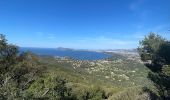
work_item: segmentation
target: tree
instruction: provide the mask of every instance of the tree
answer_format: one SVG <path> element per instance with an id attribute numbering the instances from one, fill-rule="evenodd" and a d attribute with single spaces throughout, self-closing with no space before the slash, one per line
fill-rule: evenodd
<path id="1" fill-rule="evenodd" d="M 4 35 L 0 34 L 0 99 L 14 99 L 23 98 L 22 95 L 27 88 L 35 81 L 38 76 L 38 74 L 41 70 L 44 67 L 40 67 L 38 64 L 38 60 L 36 58 L 36 56 L 30 53 L 19 53 L 18 47 L 14 45 L 8 43 Z"/>
<path id="2" fill-rule="evenodd" d="M 145 39 L 139 42 L 140 46 L 138 49 L 140 55 L 142 60 L 144 61 L 151 60 L 153 63 L 157 58 L 157 53 L 160 48 L 161 45 L 167 42 L 166 41 L 166 40 L 160 36 L 155 34 L 156 33 L 151 32 L 149 35 L 144 38 Z"/>
<path id="3" fill-rule="evenodd" d="M 6 72 L 10 71 L 10 69 L 16 62 L 17 55 L 18 51 L 18 47 L 14 45 L 10 44 L 7 43 L 7 40 L 6 40 L 4 35 L 0 34 L 0 73 L 1 75 L 5 73 Z"/>
<path id="4" fill-rule="evenodd" d="M 162 37 L 153 33 L 150 33 L 149 35 L 145 37 L 141 42 L 140 40 L 140 45 L 138 49 L 139 53 L 141 57 L 141 60 L 145 62 L 149 60 L 152 62 L 150 63 L 146 63 L 146 66 L 152 71 L 148 74 L 148 78 L 152 80 L 159 91 L 159 96 L 160 94 L 161 99 L 165 100 L 170 97 L 169 91 L 170 93 L 170 75 L 167 73 L 170 73 L 170 70 L 168 70 L 170 67 L 170 52 L 169 54 L 170 48 L 170 42 Z"/>
<path id="5" fill-rule="evenodd" d="M 161 58 L 164 60 L 164 64 L 168 64 L 169 66 L 170 62 L 170 42 L 168 41 L 164 43 L 160 46 L 160 47 L 158 51 L 158 54 L 160 57 Z"/>

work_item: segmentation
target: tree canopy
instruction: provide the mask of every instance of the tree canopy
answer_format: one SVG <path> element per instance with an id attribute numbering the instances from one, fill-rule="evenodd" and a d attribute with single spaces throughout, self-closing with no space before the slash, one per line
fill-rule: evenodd
<path id="1" fill-rule="evenodd" d="M 139 43 L 140 45 L 138 49 L 140 56 L 141 56 L 141 60 L 145 62 L 150 60 L 152 62 L 148 64 L 147 62 L 146 66 L 152 71 L 148 74 L 148 78 L 152 80 L 159 91 L 159 95 L 161 96 L 161 99 L 165 100 L 170 98 L 170 73 L 170 41 L 169 41 L 165 39 L 159 35 L 156 35 L 155 33 L 151 33 L 147 36 Z"/>

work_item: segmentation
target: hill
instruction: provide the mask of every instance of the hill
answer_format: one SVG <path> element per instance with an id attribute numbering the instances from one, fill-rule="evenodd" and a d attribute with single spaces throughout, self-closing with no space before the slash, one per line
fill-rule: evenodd
<path id="1" fill-rule="evenodd" d="M 100 59 L 94 60 L 79 60 L 68 57 L 57 57 L 53 55 L 55 49 L 51 49 L 47 48 L 46 49 L 32 48 L 31 49 L 36 51 L 39 55 L 36 55 L 30 52 L 19 52 L 17 46 L 7 43 L 4 35 L 0 35 L 0 41 L 1 45 L 0 50 L 0 84 L 0 99 L 5 100 L 31 100 L 29 99 L 38 100 L 104 100 L 134 100 L 145 99 L 149 98 L 149 93 L 148 88 L 152 88 L 152 83 L 147 79 L 148 69 L 140 62 L 138 55 L 120 53 L 106 52 L 96 54 L 101 54 L 110 55 L 110 58 Z M 43 51 L 40 53 L 45 53 L 48 55 L 43 55 L 39 54 L 39 50 Z M 79 51 L 74 51 L 74 53 L 71 52 L 72 55 Z M 95 52 L 88 51 L 90 54 Z M 87 55 L 87 50 L 82 52 L 86 52 Z M 60 51 L 65 51 L 64 49 Z"/>
<path id="2" fill-rule="evenodd" d="M 147 87 L 151 88 L 151 82 L 147 79 L 148 69 L 141 63 L 139 59 L 131 59 L 131 56 L 127 55 L 122 55 L 115 53 L 109 53 L 112 54 L 112 57 L 107 59 L 101 60 L 97 60 L 93 61 L 89 60 L 77 60 L 71 59 L 66 57 L 58 58 L 47 56 L 41 56 L 39 60 L 42 64 L 48 66 L 48 70 L 49 74 L 53 76 L 53 75 L 61 77 L 67 80 L 69 85 L 70 85 L 76 95 L 84 95 L 80 90 L 81 88 L 81 91 L 88 91 L 90 92 L 92 90 L 85 90 L 88 89 L 93 89 L 94 87 L 98 87 L 102 89 L 102 91 L 104 91 L 105 98 L 109 99 L 114 98 L 118 94 L 127 95 L 132 95 L 132 98 L 137 98 L 135 97 L 139 96 L 138 92 L 142 92 L 142 87 Z M 128 93 L 127 91 L 132 89 L 134 93 L 126 94 Z M 139 58 L 138 56 L 135 58 Z M 125 98 L 129 98 L 127 97 L 125 96 Z"/>

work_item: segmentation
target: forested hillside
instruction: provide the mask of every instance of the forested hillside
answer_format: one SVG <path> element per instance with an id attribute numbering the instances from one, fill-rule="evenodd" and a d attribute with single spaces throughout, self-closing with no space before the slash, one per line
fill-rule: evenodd
<path id="1" fill-rule="evenodd" d="M 154 33 L 150 33 L 149 35 L 145 37 L 141 42 L 140 40 L 140 45 L 138 49 L 141 57 L 142 61 L 146 62 L 145 65 L 147 67 L 151 70 L 150 71 L 148 75 L 148 77 L 154 84 L 158 90 L 158 94 L 160 98 L 160 99 L 165 100 L 169 100 L 170 98 L 170 41 L 166 39 L 161 36 Z"/>

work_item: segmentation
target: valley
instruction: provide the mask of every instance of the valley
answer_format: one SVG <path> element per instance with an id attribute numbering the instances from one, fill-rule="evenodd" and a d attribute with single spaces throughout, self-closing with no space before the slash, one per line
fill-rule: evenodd
<path id="1" fill-rule="evenodd" d="M 93 88 L 95 86 L 99 87 L 103 90 L 104 90 L 106 94 L 108 99 L 110 98 L 112 100 L 111 98 L 118 94 L 127 95 L 132 95 L 136 97 L 138 95 L 139 95 L 138 92 L 143 90 L 142 89 L 143 87 L 152 88 L 152 84 L 147 78 L 148 72 L 149 70 L 141 63 L 140 58 L 139 56 L 131 54 L 117 53 L 108 53 L 113 55 L 109 58 L 101 60 L 76 60 L 72 58 L 66 57 L 58 57 L 42 56 L 41 55 L 39 61 L 44 64 L 42 65 L 47 65 L 48 67 L 49 72 L 51 76 L 58 76 L 68 80 L 68 84 L 76 91 L 80 91 L 79 89 L 81 89 L 81 91 L 85 91 L 87 89 Z M 132 90 L 134 91 L 134 89 L 138 91 L 135 92 L 137 94 L 133 94 L 134 92 L 133 93 L 128 94 L 128 92 L 126 91 Z"/>

